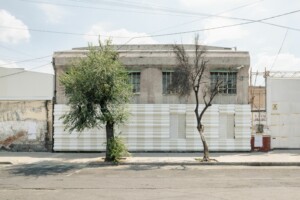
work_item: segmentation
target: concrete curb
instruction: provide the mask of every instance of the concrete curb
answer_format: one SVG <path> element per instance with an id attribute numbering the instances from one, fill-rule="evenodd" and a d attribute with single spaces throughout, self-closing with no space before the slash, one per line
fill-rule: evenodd
<path id="1" fill-rule="evenodd" d="M 12 165 L 12 163 L 10 162 L 0 162 L 0 165 Z"/>
<path id="2" fill-rule="evenodd" d="M 124 166 L 131 166 L 129 165 L 138 166 L 144 165 L 149 166 L 299 166 L 300 168 L 300 162 L 211 162 L 207 163 L 199 162 L 124 162 L 116 163 L 108 162 L 94 161 L 96 162 L 82 163 L 77 163 L 61 162 L 57 162 L 57 164 L 64 165 L 80 165 L 84 164 L 84 165 L 93 167 L 102 166 L 115 166 L 119 165 Z M 0 165 L 26 165 L 25 163 L 21 164 L 13 164 L 12 162 L 8 162 L 4 161 L 5 162 L 0 162 Z M 33 164 L 39 164 L 37 163 L 30 163 Z"/>
<path id="3" fill-rule="evenodd" d="M 98 162 L 93 162 L 88 164 L 88 166 L 105 166 L 122 165 L 126 166 L 127 165 L 134 165 L 138 166 L 139 165 L 158 166 L 173 166 L 177 165 L 194 166 L 300 166 L 300 162 L 219 162 L 203 163 L 197 162 L 193 163 L 185 162 L 123 162 L 116 164 L 112 163 Z"/>

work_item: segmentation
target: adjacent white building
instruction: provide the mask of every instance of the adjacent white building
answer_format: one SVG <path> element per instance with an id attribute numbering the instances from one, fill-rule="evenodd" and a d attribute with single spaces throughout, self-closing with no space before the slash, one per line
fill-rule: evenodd
<path id="1" fill-rule="evenodd" d="M 267 77 L 267 118 L 268 130 L 271 137 L 271 148 L 275 149 L 282 148 L 300 148 L 300 85 L 300 72 L 280 72 L 275 73 L 270 73 Z"/>

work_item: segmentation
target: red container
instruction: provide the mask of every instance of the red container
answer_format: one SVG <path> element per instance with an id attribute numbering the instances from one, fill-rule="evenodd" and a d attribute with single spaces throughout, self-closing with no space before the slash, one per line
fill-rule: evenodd
<path id="1" fill-rule="evenodd" d="M 270 144 L 271 138 L 270 140 L 270 135 L 263 135 L 262 138 L 262 147 L 255 147 L 254 142 L 255 139 L 253 138 L 256 137 L 252 135 L 251 140 L 251 150 L 254 151 L 258 151 L 267 152 L 271 150 Z"/>

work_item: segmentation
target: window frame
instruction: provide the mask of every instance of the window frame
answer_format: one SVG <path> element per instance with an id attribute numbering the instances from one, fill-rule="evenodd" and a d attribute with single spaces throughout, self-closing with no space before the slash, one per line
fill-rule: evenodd
<path id="1" fill-rule="evenodd" d="M 163 70 L 162 73 L 162 94 L 165 95 L 169 95 L 173 94 L 168 88 L 171 84 L 172 83 L 172 79 L 174 71 L 172 70 Z M 166 77 L 166 79 L 164 75 L 168 75 Z"/>
<path id="2" fill-rule="evenodd" d="M 213 88 L 216 83 L 217 79 L 217 77 L 221 78 L 223 81 L 223 82 L 220 87 L 219 92 L 220 94 L 225 95 L 236 95 L 237 93 L 237 71 L 224 70 L 220 70 L 218 71 L 210 71 L 210 76 L 211 88 Z"/>
<path id="3" fill-rule="evenodd" d="M 141 89 L 140 85 L 141 81 L 141 71 L 128 71 L 129 81 L 129 82 L 132 86 L 132 92 L 135 94 L 140 94 L 140 89 Z"/>

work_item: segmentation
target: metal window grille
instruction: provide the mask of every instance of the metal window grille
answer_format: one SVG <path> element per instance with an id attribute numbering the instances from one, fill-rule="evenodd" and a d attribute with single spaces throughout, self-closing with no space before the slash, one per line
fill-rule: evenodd
<path id="1" fill-rule="evenodd" d="M 214 87 L 217 82 L 217 81 L 221 81 L 222 83 L 219 88 L 218 87 L 220 93 L 227 94 L 236 94 L 237 92 L 237 72 L 211 72 L 211 88 L 215 88 Z"/>
<path id="2" fill-rule="evenodd" d="M 173 72 L 163 72 L 163 77 L 162 81 L 164 82 L 162 82 L 163 88 L 163 94 L 171 94 L 170 86 L 172 82 L 172 78 Z"/>
<path id="3" fill-rule="evenodd" d="M 129 72 L 129 77 L 130 83 L 131 83 L 133 87 L 132 86 L 133 90 L 133 93 L 139 93 L 140 91 L 140 72 Z"/>

